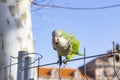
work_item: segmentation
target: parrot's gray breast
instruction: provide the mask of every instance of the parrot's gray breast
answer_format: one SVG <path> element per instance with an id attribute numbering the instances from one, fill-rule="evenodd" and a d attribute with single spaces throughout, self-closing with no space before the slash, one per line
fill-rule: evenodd
<path id="1" fill-rule="evenodd" d="M 59 37 L 58 39 L 58 43 L 57 44 L 53 43 L 54 48 L 57 50 L 60 55 L 66 56 L 68 53 L 70 44 L 68 40 L 64 39 L 63 37 Z"/>

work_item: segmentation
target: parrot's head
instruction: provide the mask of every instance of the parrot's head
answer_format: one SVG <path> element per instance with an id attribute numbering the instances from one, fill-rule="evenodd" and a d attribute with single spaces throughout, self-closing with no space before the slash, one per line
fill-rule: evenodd
<path id="1" fill-rule="evenodd" d="M 54 43 L 57 44 L 58 42 L 58 38 L 62 37 L 62 30 L 54 30 L 52 33 L 52 38 Z"/>

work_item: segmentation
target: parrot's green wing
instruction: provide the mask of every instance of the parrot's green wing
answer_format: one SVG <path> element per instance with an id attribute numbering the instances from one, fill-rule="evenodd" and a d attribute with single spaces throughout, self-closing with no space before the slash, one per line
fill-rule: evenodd
<path id="1" fill-rule="evenodd" d="M 74 35 L 63 32 L 62 35 L 63 33 L 64 38 L 70 41 L 70 48 L 71 46 L 70 51 L 71 49 L 72 53 L 68 54 L 66 58 L 68 60 L 72 59 L 75 55 L 83 56 L 83 54 L 79 53 L 79 47 L 80 43 L 76 38 Z"/>
<path id="2" fill-rule="evenodd" d="M 74 51 L 74 54 L 81 56 L 85 56 L 79 52 L 80 42 L 74 37 L 76 36 L 71 35 L 71 44 Z"/>
<path id="3" fill-rule="evenodd" d="M 79 44 L 80 44 L 78 40 L 72 35 L 71 35 L 70 39 L 70 43 L 72 46 L 73 52 L 76 54 L 80 53 L 79 52 Z"/>

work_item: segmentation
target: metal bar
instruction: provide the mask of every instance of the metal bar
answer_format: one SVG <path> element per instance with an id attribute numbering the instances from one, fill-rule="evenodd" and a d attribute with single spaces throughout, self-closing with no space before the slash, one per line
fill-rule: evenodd
<path id="1" fill-rule="evenodd" d="M 114 48 L 115 50 L 114 45 L 114 40 L 113 42 L 113 61 L 114 71 L 118 79 L 119 80 L 120 80 L 120 78 L 116 70 L 116 64 L 115 59 Z"/>
<path id="2" fill-rule="evenodd" d="M 38 67 L 37 72 L 38 70 L 37 74 L 38 72 L 37 76 L 37 80 L 39 80 L 39 77 L 40 76 L 39 72 L 40 74 L 39 69 L 39 64 L 40 66 L 39 62 L 40 64 L 40 59 L 38 59 Z"/>
<path id="3" fill-rule="evenodd" d="M 86 55 L 86 49 L 84 47 L 84 72 L 86 79 L 87 80 L 89 80 L 86 72 L 86 57 L 85 59 Z"/>
<path id="4" fill-rule="evenodd" d="M 34 74 L 34 69 L 28 69 L 24 70 L 24 80 L 34 80 L 34 76 L 33 72 Z M 29 65 L 33 60 L 33 58 L 29 56 L 25 57 L 24 69 L 25 68 L 27 68 L 33 66 L 31 65 L 33 64 Z"/>
<path id="5" fill-rule="evenodd" d="M 18 59 L 18 57 L 16 57 L 10 56 L 10 63 L 9 72 L 10 80 L 11 78 L 12 75 L 11 75 L 12 63 L 12 59 Z M 6 68 L 7 68 L 7 67 L 6 66 Z"/>
<path id="6" fill-rule="evenodd" d="M 9 70 L 9 74 L 11 77 L 11 66 L 10 66 Z M 10 57 L 10 65 L 12 64 L 12 57 Z"/>
<path id="7" fill-rule="evenodd" d="M 4 79 L 7 80 L 7 76 L 6 78 L 7 74 L 7 68 L 5 68 L 5 72 Z"/>
<path id="8" fill-rule="evenodd" d="M 37 53 L 29 53 L 24 55 L 38 55 L 41 60 L 43 57 L 41 54 Z"/>
<path id="9" fill-rule="evenodd" d="M 59 74 L 58 72 L 59 76 L 59 80 L 61 80 L 61 65 L 59 63 Z"/>
<path id="10" fill-rule="evenodd" d="M 25 51 L 19 51 L 18 58 L 18 65 L 17 76 L 17 80 L 25 80 L 23 79 L 24 77 L 24 72 L 22 71 L 24 64 L 23 60 L 24 61 L 25 60 L 25 56 L 23 56 L 29 52 Z"/>
<path id="11" fill-rule="evenodd" d="M 2 80 L 1 77 L 1 72 L 2 72 L 0 68 L 0 80 Z"/>
<path id="12" fill-rule="evenodd" d="M 36 59 L 32 62 L 29 64 L 28 65 L 34 64 L 34 63 L 40 59 L 42 58 L 38 58 Z"/>

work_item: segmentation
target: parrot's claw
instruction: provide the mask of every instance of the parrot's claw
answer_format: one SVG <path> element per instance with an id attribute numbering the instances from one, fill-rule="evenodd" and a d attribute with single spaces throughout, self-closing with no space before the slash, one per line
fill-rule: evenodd
<path id="1" fill-rule="evenodd" d="M 60 62 L 60 60 L 58 60 L 57 63 L 58 65 Z"/>
<path id="2" fill-rule="evenodd" d="M 62 64 L 62 61 L 58 60 L 57 63 L 58 65 L 59 63 L 61 67 Z"/>
<path id="3" fill-rule="evenodd" d="M 67 63 L 67 60 L 63 60 L 63 62 L 66 66 Z"/>

